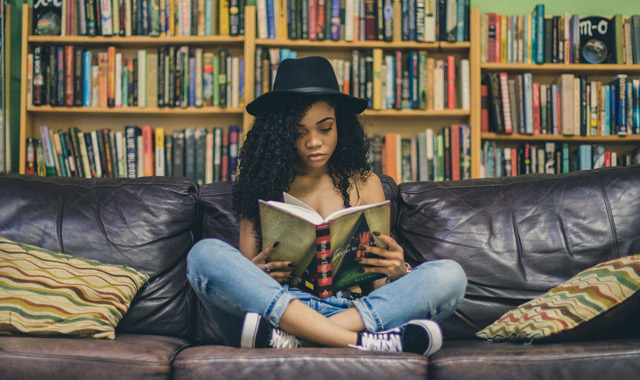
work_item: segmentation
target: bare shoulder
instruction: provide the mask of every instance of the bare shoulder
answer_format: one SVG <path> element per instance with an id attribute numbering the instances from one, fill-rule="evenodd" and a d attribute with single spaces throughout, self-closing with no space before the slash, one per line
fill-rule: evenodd
<path id="1" fill-rule="evenodd" d="M 369 172 L 366 176 L 359 176 L 356 180 L 357 186 L 360 192 L 361 204 L 369 204 L 381 202 L 385 200 L 385 196 L 380 178 L 373 172 Z"/>

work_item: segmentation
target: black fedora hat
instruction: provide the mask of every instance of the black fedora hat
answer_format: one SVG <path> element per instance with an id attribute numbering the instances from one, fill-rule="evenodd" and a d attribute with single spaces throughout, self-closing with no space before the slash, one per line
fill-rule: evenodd
<path id="1" fill-rule="evenodd" d="M 278 101 L 286 101 L 287 96 L 314 95 L 328 96 L 357 115 L 366 109 L 368 100 L 351 96 L 340 92 L 336 76 L 330 62 L 325 58 L 316 56 L 297 59 L 285 59 L 279 64 L 272 90 L 263 94 L 248 104 L 245 108 L 249 114 L 256 116 L 269 109 L 271 105 Z"/>

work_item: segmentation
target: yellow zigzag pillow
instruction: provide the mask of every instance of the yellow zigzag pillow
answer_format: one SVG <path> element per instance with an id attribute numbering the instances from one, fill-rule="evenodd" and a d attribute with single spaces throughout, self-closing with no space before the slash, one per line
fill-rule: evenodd
<path id="1" fill-rule="evenodd" d="M 564 338 L 592 337 L 592 333 L 621 320 L 636 308 L 640 297 L 634 297 L 640 287 L 640 254 L 621 258 L 599 264 L 583 271 L 537 298 L 519 306 L 506 313 L 491 325 L 476 333 L 476 336 L 493 341 L 530 341 L 544 339 L 548 341 Z"/>
<path id="2" fill-rule="evenodd" d="M 148 277 L 127 266 L 105 264 L 92 260 L 74 257 L 11 241 L 0 237 L 0 334 L 7 335 L 63 336 L 88 337 L 114 339 L 116 326 L 127 311 L 138 290 L 148 281 Z"/>

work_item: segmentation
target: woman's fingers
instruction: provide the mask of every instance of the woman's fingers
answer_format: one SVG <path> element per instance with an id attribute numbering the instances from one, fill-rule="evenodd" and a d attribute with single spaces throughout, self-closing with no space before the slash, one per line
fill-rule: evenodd
<path id="1" fill-rule="evenodd" d="M 294 267 L 295 266 L 292 262 L 286 261 L 272 261 L 265 264 L 268 265 L 269 271 L 280 271 L 281 273 L 281 269 L 289 269 Z"/>
<path id="2" fill-rule="evenodd" d="M 259 254 L 254 257 L 254 262 L 257 262 L 266 261 L 269 256 L 276 250 L 279 244 L 279 242 L 274 242 L 263 249 Z"/>

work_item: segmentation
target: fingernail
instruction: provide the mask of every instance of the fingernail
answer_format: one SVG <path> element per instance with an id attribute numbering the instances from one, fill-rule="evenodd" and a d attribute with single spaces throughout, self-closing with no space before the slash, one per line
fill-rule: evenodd
<path id="1" fill-rule="evenodd" d="M 294 267 L 295 265 L 296 264 L 292 262 L 288 264 L 288 267 Z"/>
<path id="2" fill-rule="evenodd" d="M 279 242 L 275 242 L 273 245 L 273 248 L 277 248 L 279 244 Z"/>
<path id="3" fill-rule="evenodd" d="M 359 262 L 358 263 L 362 261 L 362 259 L 358 258 L 354 259 L 355 262 Z"/>
<path id="4" fill-rule="evenodd" d="M 359 248 L 359 250 L 364 250 L 367 248 L 363 245 L 360 245 Z"/>
<path id="5" fill-rule="evenodd" d="M 360 273 L 364 273 L 364 268 L 358 268 L 358 270 L 356 270 Z"/>
<path id="6" fill-rule="evenodd" d="M 376 236 L 380 236 L 380 233 L 376 231 L 371 232 Z"/>

